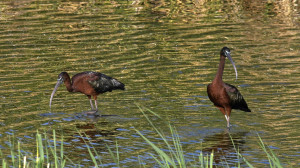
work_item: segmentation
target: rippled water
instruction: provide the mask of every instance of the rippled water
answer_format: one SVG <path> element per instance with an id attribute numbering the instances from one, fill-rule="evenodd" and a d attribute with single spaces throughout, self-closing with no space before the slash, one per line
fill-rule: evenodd
<path id="1" fill-rule="evenodd" d="M 66 155 L 83 165 L 93 165 L 85 146 L 78 134 L 78 130 L 87 134 L 95 147 L 104 157 L 104 166 L 114 166 L 104 144 L 114 147 L 117 141 L 120 153 L 121 165 L 130 167 L 137 164 L 140 159 L 149 164 L 155 164 L 148 153 L 153 151 L 137 134 L 133 128 L 140 130 L 145 136 L 155 143 L 161 142 L 136 105 L 147 107 L 168 120 L 178 129 L 187 158 L 192 159 L 202 152 L 217 151 L 215 155 L 215 163 L 220 166 L 225 159 L 231 167 L 237 163 L 235 152 L 227 131 L 225 119 L 218 109 L 208 100 L 206 86 L 214 77 L 218 66 L 220 49 L 224 46 L 230 47 L 238 70 L 238 80 L 235 80 L 234 71 L 228 60 L 226 64 L 223 80 L 238 87 L 253 113 L 232 111 L 230 134 L 241 151 L 252 165 L 265 167 L 267 163 L 265 155 L 258 145 L 257 132 L 261 136 L 265 143 L 277 153 L 283 164 L 296 167 L 300 164 L 299 142 L 300 134 L 298 130 L 300 123 L 299 111 L 300 107 L 300 57 L 299 1 L 271 1 L 172 1 L 91 1 L 87 2 L 73 1 L 16 1 L 0 2 L 0 68 L 0 112 L 0 146 L 4 152 L 7 148 L 8 136 L 13 135 L 25 145 L 34 145 L 36 130 L 48 132 L 54 129 L 65 136 Z M 116 90 L 99 96 L 98 101 L 100 110 L 104 117 L 96 118 L 83 115 L 90 107 L 87 97 L 79 93 L 69 94 L 62 85 L 54 97 L 51 114 L 49 107 L 49 99 L 58 74 L 64 70 L 72 75 L 84 71 L 98 71 L 118 79 L 127 85 L 125 91 Z M 157 127 L 168 133 L 168 129 L 163 121 L 151 116 Z"/>

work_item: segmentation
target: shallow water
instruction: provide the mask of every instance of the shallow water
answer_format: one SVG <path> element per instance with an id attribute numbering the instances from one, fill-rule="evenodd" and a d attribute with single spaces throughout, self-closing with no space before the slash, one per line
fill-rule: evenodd
<path id="1" fill-rule="evenodd" d="M 141 113 L 136 104 L 150 109 L 172 123 L 178 130 L 188 160 L 202 152 L 218 151 L 215 156 L 215 164 L 222 165 L 225 159 L 231 167 L 238 162 L 230 139 L 226 130 L 226 121 L 220 111 L 208 100 L 206 87 L 214 77 L 218 66 L 220 49 L 224 46 L 229 46 L 238 71 L 238 80 L 235 80 L 234 68 L 227 60 L 223 80 L 238 87 L 253 113 L 246 113 L 234 110 L 231 117 L 232 128 L 230 132 L 235 142 L 250 163 L 256 166 L 265 167 L 268 161 L 258 144 L 257 132 L 261 136 L 265 143 L 277 153 L 283 164 L 296 167 L 300 164 L 299 142 L 300 134 L 298 130 L 300 123 L 299 111 L 300 107 L 300 56 L 299 2 L 271 1 L 191 1 L 184 2 L 176 1 L 151 1 L 147 2 L 133 1 L 91 1 L 87 2 L 73 1 L 52 2 L 48 1 L 12 1 L 0 3 L 1 14 L 0 19 L 0 100 L 0 125 L 0 146 L 4 152 L 7 148 L 8 136 L 13 135 L 29 148 L 34 144 L 36 130 L 48 132 L 55 128 L 59 134 L 63 133 L 65 138 L 66 155 L 83 165 L 93 165 L 85 145 L 78 134 L 78 130 L 87 134 L 99 152 L 104 155 L 104 166 L 110 167 L 114 165 L 104 144 L 114 147 L 117 141 L 119 148 L 121 165 L 130 167 L 139 163 L 139 158 L 148 164 L 155 164 L 149 153 L 155 153 L 133 129 L 138 129 L 153 142 L 158 144 L 162 142 Z M 98 101 L 100 112 L 106 117 L 96 118 L 82 114 L 90 108 L 87 97 L 78 93 L 68 93 L 64 86 L 60 87 L 54 97 L 51 113 L 49 107 L 49 99 L 56 82 L 57 76 L 61 71 L 67 71 L 71 76 L 82 71 L 97 71 L 116 78 L 126 84 L 126 91 L 118 90 L 100 95 Z M 167 126 L 155 116 L 150 116 L 158 128 L 169 134 Z"/>

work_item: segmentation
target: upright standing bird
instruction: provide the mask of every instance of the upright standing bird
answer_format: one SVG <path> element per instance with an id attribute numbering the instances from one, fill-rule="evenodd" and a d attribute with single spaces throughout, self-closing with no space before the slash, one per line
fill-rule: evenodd
<path id="1" fill-rule="evenodd" d="M 57 82 L 51 96 L 49 105 L 51 109 L 51 103 L 54 95 L 56 91 L 60 84 L 64 83 L 66 87 L 69 92 L 80 92 L 88 96 L 91 106 L 92 110 L 94 110 L 94 107 L 91 98 L 91 96 L 93 96 L 95 103 L 95 113 L 98 111 L 97 98 L 98 95 L 104 93 L 108 91 L 110 92 L 117 89 L 125 90 L 125 85 L 119 81 L 113 78 L 101 73 L 89 71 L 86 72 L 82 72 L 77 74 L 72 77 L 72 83 L 69 74 L 66 72 L 61 72 L 58 76 Z"/>
<path id="2" fill-rule="evenodd" d="M 226 57 L 230 60 L 235 70 L 236 76 L 236 80 L 237 78 L 237 71 L 234 63 L 231 57 L 230 50 L 229 48 L 225 47 L 223 47 L 220 53 L 220 62 L 217 73 L 212 83 L 207 86 L 207 91 L 209 99 L 213 102 L 215 106 L 219 108 L 222 113 L 224 114 L 227 121 L 227 126 L 229 129 L 230 125 L 230 118 L 231 110 L 234 109 L 238 109 L 247 112 L 251 112 L 246 102 L 241 94 L 238 89 L 234 86 L 223 82 L 222 78 L 225 64 L 225 61 Z"/>

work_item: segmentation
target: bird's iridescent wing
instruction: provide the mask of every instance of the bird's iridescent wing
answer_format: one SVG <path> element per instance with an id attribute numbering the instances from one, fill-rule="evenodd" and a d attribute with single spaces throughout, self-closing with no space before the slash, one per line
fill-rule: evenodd
<path id="1" fill-rule="evenodd" d="M 122 83 L 113 78 L 101 73 L 94 73 L 89 75 L 91 75 L 91 76 L 88 82 L 89 82 L 98 93 L 103 93 L 108 91 L 111 92 L 111 91 L 116 89 L 120 89 L 124 90 L 124 86 L 126 86 Z"/>
<path id="2" fill-rule="evenodd" d="M 235 86 L 225 83 L 225 85 L 224 86 L 227 93 L 230 99 L 230 104 L 232 108 L 233 109 L 237 109 L 247 112 L 251 112 L 251 110 L 249 109 L 247 104 L 243 97 L 239 91 Z"/>

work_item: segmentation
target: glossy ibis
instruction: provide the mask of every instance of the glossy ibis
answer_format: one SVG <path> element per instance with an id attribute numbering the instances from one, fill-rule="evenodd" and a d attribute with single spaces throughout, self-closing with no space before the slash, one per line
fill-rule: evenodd
<path id="1" fill-rule="evenodd" d="M 225 47 L 223 47 L 220 53 L 220 62 L 217 73 L 211 84 L 210 83 L 207 87 L 207 91 L 209 99 L 213 102 L 215 106 L 219 108 L 222 113 L 224 114 L 227 121 L 227 126 L 229 129 L 230 125 L 230 118 L 231 110 L 234 109 L 238 109 L 247 112 L 251 112 L 246 102 L 241 94 L 238 89 L 234 86 L 223 82 L 222 78 L 225 64 L 225 61 L 226 57 L 230 60 L 235 70 L 236 76 L 236 80 L 237 78 L 237 71 L 234 63 L 231 57 L 230 50 L 229 48 Z"/>
<path id="2" fill-rule="evenodd" d="M 64 83 L 66 87 L 69 92 L 80 92 L 86 95 L 89 99 L 92 110 L 94 110 L 94 107 L 91 98 L 91 96 L 93 96 L 95 103 L 95 113 L 98 111 L 97 98 L 98 95 L 109 91 L 110 92 L 113 90 L 118 89 L 125 90 L 125 85 L 119 81 L 113 78 L 101 73 L 89 71 L 85 72 L 82 72 L 77 74 L 72 77 L 72 83 L 69 74 L 66 72 L 61 72 L 58 76 L 57 82 L 53 91 L 51 95 L 50 102 L 50 110 L 51 108 L 51 103 L 54 95 L 56 91 L 60 84 Z"/>

